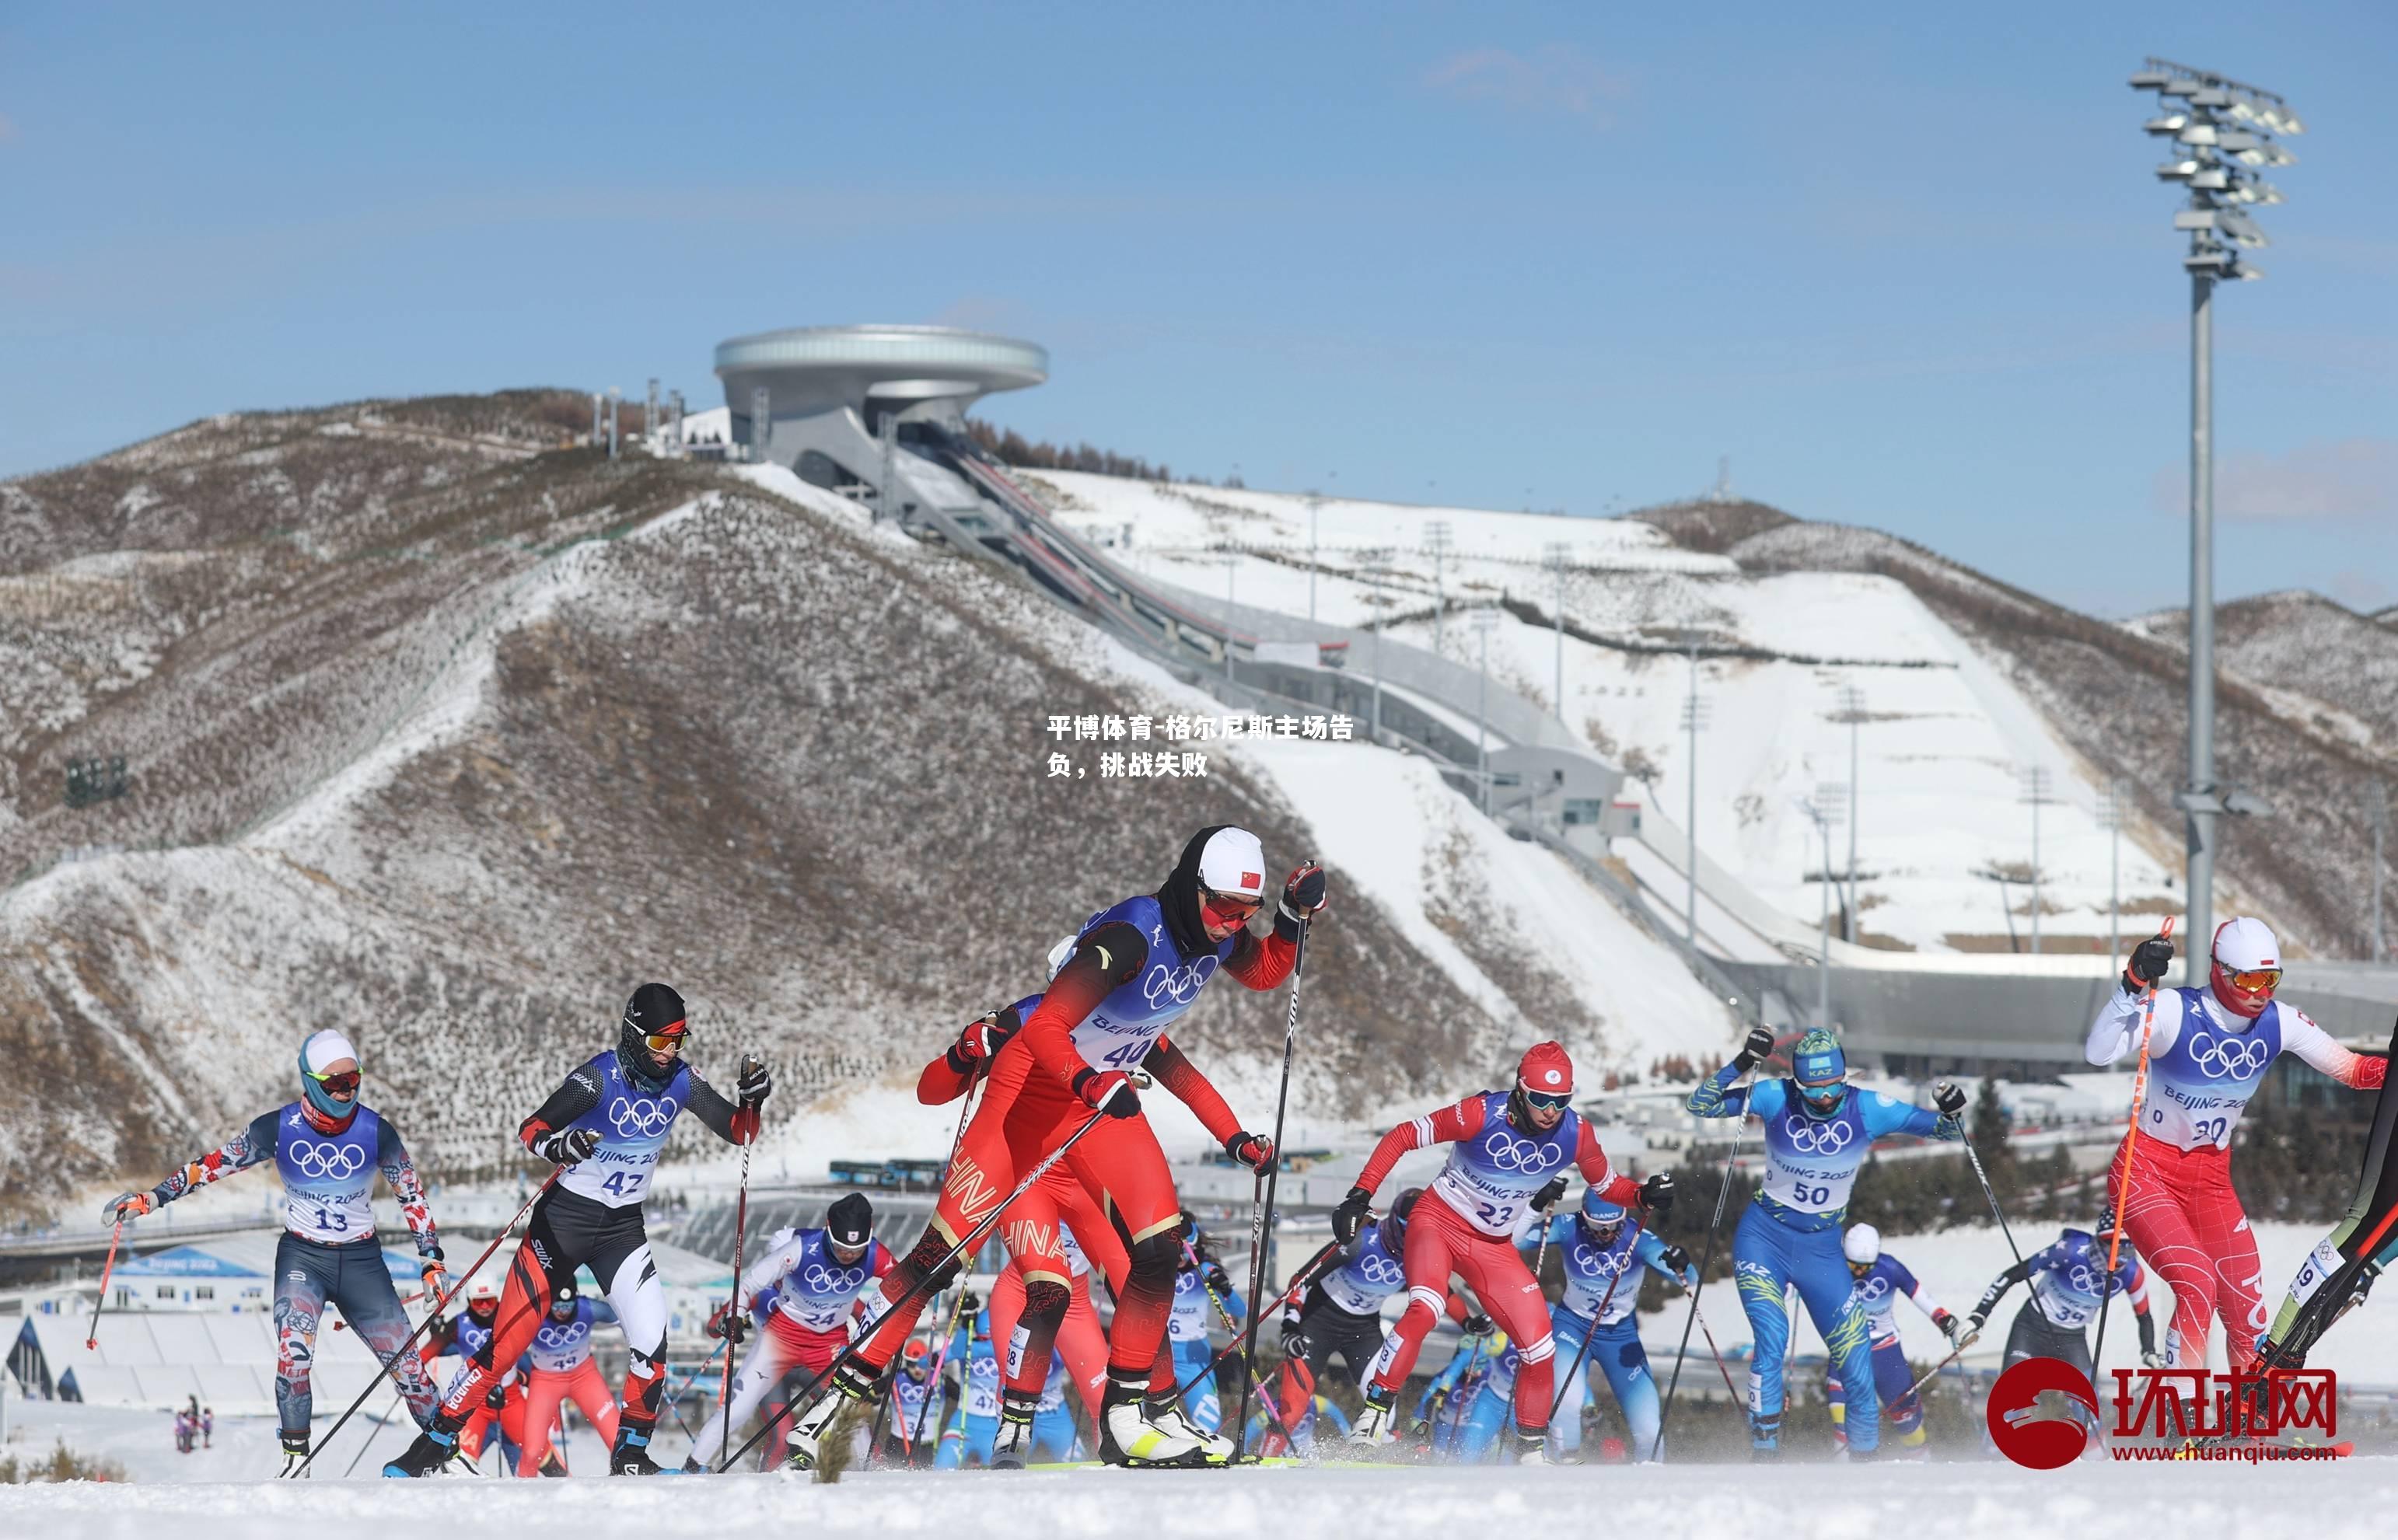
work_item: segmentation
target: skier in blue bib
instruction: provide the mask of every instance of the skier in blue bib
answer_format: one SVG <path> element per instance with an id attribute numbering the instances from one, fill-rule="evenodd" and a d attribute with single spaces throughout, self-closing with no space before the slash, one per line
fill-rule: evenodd
<path id="1" fill-rule="evenodd" d="M 120 1224 L 255 1164 L 273 1159 L 285 1188 L 284 1232 L 276 1244 L 274 1315 L 277 1342 L 276 1391 L 287 1477 L 300 1472 L 309 1458 L 314 1346 L 322 1312 L 329 1301 L 391 1372 L 413 1419 L 430 1426 L 438 1406 L 434 1388 L 416 1354 L 401 1350 L 411 1331 L 383 1259 L 370 1201 L 375 1176 L 382 1173 L 416 1240 L 426 1297 L 438 1301 L 448 1290 L 442 1253 L 421 1183 L 394 1125 L 360 1100 L 362 1074 L 357 1051 L 343 1033 L 329 1029 L 310 1035 L 298 1055 L 302 1098 L 257 1118 L 225 1144 L 178 1169 L 150 1191 L 124 1193 L 104 1206 L 103 1217 Z"/>
<path id="2" fill-rule="evenodd" d="M 1794 1282 L 1846 1389 L 1852 1460 L 1871 1459 L 1879 1448 L 1879 1402 L 1874 1391 L 1867 1318 L 1853 1299 L 1853 1283 L 1843 1254 L 1840 1227 L 1855 1178 L 1874 1141 L 1893 1133 L 1949 1140 L 1961 1137 L 1965 1095 L 1950 1082 L 1935 1088 L 1935 1112 L 1849 1086 L 1844 1055 L 1837 1039 L 1820 1028 L 1804 1033 L 1792 1051 L 1793 1076 L 1734 1090 L 1734 1082 L 1772 1052 L 1773 1034 L 1758 1025 L 1731 1062 L 1699 1083 L 1687 1101 L 1687 1110 L 1701 1118 L 1756 1117 L 1763 1124 L 1766 1171 L 1760 1189 L 1741 1218 L 1732 1246 L 1735 1279 L 1755 1343 L 1748 1394 L 1753 1459 L 1777 1460 L 1790 1324 L 1785 1306 L 1785 1287 Z"/>
<path id="3" fill-rule="evenodd" d="M 1879 1229 L 1861 1224 L 1849 1226 L 1842 1247 L 1854 1284 L 1855 1302 L 1866 1314 L 1876 1392 L 1883 1414 L 1891 1421 L 1899 1450 L 1912 1453 L 1925 1451 L 1924 1408 L 1914 1389 L 1915 1376 L 1898 1335 L 1894 1306 L 1903 1297 L 1921 1312 L 1955 1345 L 1963 1330 L 1955 1316 L 1939 1306 L 1906 1265 L 1882 1249 Z M 1845 1386 L 1835 1366 L 1827 1389 L 1837 1440 L 1844 1451 L 1848 1443 Z"/>
<path id="4" fill-rule="evenodd" d="M 1570 1367 L 1578 1358 L 1586 1359 L 1584 1373 L 1567 1381 L 1550 1432 L 1561 1457 L 1579 1453 L 1583 1407 L 1591 1371 L 1602 1374 L 1624 1415 L 1631 1437 L 1631 1453 L 1636 1461 L 1663 1460 L 1659 1396 L 1639 1334 L 1636 1311 L 1643 1267 L 1685 1290 L 1697 1287 L 1697 1269 L 1681 1248 L 1632 1223 L 1631 1211 L 1595 1189 L 1585 1189 L 1579 1212 L 1556 1216 L 1546 1225 L 1549 1242 L 1559 1253 L 1566 1289 L 1551 1311 L 1559 1361 Z"/>

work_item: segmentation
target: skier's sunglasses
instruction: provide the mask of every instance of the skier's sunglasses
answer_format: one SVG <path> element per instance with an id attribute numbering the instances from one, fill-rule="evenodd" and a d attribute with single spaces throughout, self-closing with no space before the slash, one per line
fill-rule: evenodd
<path id="1" fill-rule="evenodd" d="M 1529 1105 L 1535 1109 L 1563 1111 L 1570 1106 L 1572 1097 L 1570 1092 L 1555 1093 L 1536 1091 L 1523 1088 L 1521 1092 Z"/>
<path id="2" fill-rule="evenodd" d="M 1200 890 L 1203 917 L 1207 923 L 1219 926 L 1246 926 L 1262 906 L 1262 897 L 1255 898 L 1218 893 L 1202 886 Z"/>
<path id="3" fill-rule="evenodd" d="M 2227 972 L 2227 977 L 2235 988 L 2247 992 L 2267 992 L 2277 988 L 2283 971 L 2278 968 Z"/>
<path id="4" fill-rule="evenodd" d="M 652 1052 L 662 1054 L 679 1052 L 685 1043 L 689 1035 L 685 1023 L 679 1021 L 669 1024 L 663 1032 L 644 1034 L 643 1041 Z"/>
<path id="5" fill-rule="evenodd" d="M 331 1074 L 308 1073 L 309 1077 L 331 1095 L 345 1096 L 356 1093 L 362 1081 L 362 1073 L 354 1069 Z"/>

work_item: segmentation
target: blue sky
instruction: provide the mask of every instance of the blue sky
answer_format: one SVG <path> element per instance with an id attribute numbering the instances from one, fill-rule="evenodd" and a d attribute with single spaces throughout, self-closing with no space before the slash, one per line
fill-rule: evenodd
<path id="1" fill-rule="evenodd" d="M 2186 281 L 2131 70 L 2154 52 L 2280 89 L 2308 120 L 2258 261 L 2271 275 L 2218 299 L 2221 595 L 2308 585 L 2364 607 L 2398 602 L 2398 7 L 2019 4 L 2002 7 L 1652 7 L 1583 5 L 568 7 L 126 7 L 18 3 L 0 24 L 0 475 L 68 462 L 214 411 L 532 383 L 638 390 L 652 374 L 712 406 L 714 341 L 778 326 L 890 319 L 989 327 L 1048 345 L 1052 382 L 986 405 L 993 421 L 1267 486 L 1600 514 L 1702 489 L 1728 453 L 1735 489 L 1808 516 L 1885 527 L 2025 586 L 2111 615 L 2177 602 L 2185 588 Z"/>

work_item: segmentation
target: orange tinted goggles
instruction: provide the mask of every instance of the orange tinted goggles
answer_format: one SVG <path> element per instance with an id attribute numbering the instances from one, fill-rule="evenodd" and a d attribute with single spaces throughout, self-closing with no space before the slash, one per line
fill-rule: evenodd
<path id="1" fill-rule="evenodd" d="M 2282 976 L 2282 970 L 2275 968 L 2228 972 L 2227 976 L 2235 988 L 2250 993 L 2269 992 L 2276 988 Z"/>

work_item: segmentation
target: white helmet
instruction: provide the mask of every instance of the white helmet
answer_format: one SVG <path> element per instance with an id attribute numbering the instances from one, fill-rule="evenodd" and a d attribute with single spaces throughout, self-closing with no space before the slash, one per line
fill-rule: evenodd
<path id="1" fill-rule="evenodd" d="M 1233 825 L 1217 829 L 1205 845 L 1198 863 L 1198 880 L 1207 891 L 1230 897 L 1261 899 L 1264 891 L 1265 864 L 1261 843 L 1253 833 Z"/>
<path id="2" fill-rule="evenodd" d="M 2278 941 L 2262 920 L 2242 916 L 2219 924 L 2211 945 L 2210 984 L 2216 996 L 2225 1008 L 2243 1017 L 2256 1018 L 2272 999 L 2282 975 Z"/>
<path id="3" fill-rule="evenodd" d="M 1880 1239 L 1877 1227 L 1865 1224 L 1858 1224 L 1848 1227 L 1843 1243 L 1844 1255 L 1852 1263 L 1868 1266 L 1878 1260 L 1880 1253 Z"/>

